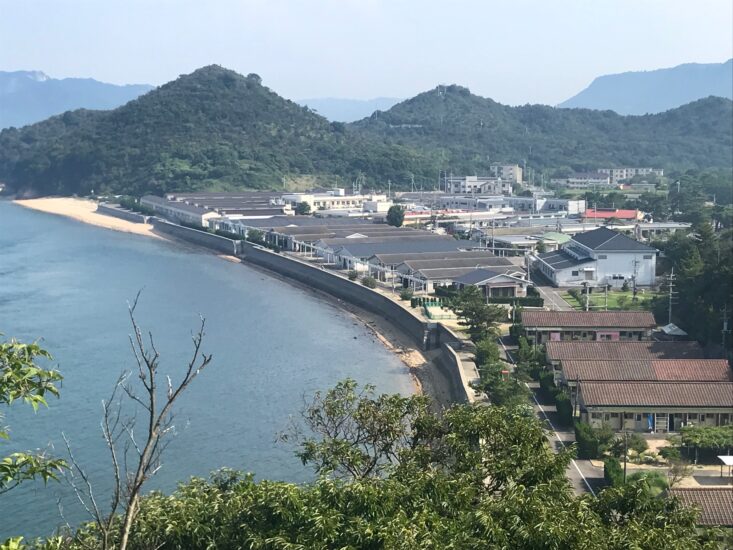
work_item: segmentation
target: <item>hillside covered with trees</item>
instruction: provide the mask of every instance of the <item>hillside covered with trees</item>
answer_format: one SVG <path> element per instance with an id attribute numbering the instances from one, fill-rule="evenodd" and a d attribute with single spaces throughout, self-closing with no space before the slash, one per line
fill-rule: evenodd
<path id="1" fill-rule="evenodd" d="M 0 182 L 20 194 L 83 194 L 108 192 L 137 195 L 177 190 L 271 188 L 341 184 L 346 186 L 361 173 L 370 185 L 383 187 L 389 178 L 395 186 L 408 185 L 412 177 L 427 186 L 435 184 L 440 170 L 458 174 L 484 172 L 491 161 L 525 163 L 535 171 L 565 166 L 575 169 L 597 168 L 602 165 L 648 165 L 683 169 L 731 166 L 732 101 L 711 97 L 656 116 L 624 117 L 611 112 L 536 106 L 509 107 L 472 94 L 460 86 L 441 86 L 353 124 L 332 123 L 308 109 L 284 99 L 263 85 L 257 75 L 243 76 L 214 65 L 187 74 L 113 111 L 74 110 L 22 129 L 8 129 L 0 132 Z"/>

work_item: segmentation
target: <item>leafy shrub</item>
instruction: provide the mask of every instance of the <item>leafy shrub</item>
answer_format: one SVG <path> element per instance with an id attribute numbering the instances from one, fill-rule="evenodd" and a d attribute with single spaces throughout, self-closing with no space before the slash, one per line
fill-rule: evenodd
<path id="1" fill-rule="evenodd" d="M 413 297 L 413 290 L 409 288 L 405 288 L 401 290 L 399 295 L 401 300 L 408 301 L 406 300 L 411 300 Z"/>
<path id="2" fill-rule="evenodd" d="M 498 362 L 500 358 L 500 353 L 498 345 L 493 338 L 485 338 L 477 342 L 475 352 L 475 360 L 477 365 L 480 366 Z"/>
<path id="3" fill-rule="evenodd" d="M 628 456 L 635 455 L 635 456 L 640 455 L 648 449 L 648 443 L 641 434 L 635 433 L 630 433 L 624 439 L 624 435 L 615 439 L 610 447 L 611 454 L 616 457 L 623 457 L 624 453 L 625 449 Z"/>
<path id="4" fill-rule="evenodd" d="M 552 372 L 548 371 L 544 371 L 539 374 L 539 380 L 541 389 L 548 394 L 552 394 L 555 389 L 554 380 L 554 376 Z"/>
<path id="5" fill-rule="evenodd" d="M 667 478 L 664 473 L 657 471 L 642 471 L 640 472 L 635 472 L 627 476 L 627 482 L 637 482 L 641 480 L 645 481 L 651 490 L 652 497 L 662 493 L 669 485 Z"/>
<path id="6" fill-rule="evenodd" d="M 677 460 L 681 459 L 681 453 L 679 448 L 670 446 L 660 448 L 659 454 L 665 459 L 668 460 Z"/>
<path id="7" fill-rule="evenodd" d="M 618 459 L 614 457 L 609 457 L 604 460 L 604 479 L 611 487 L 619 487 L 624 484 L 623 475 L 623 470 Z"/>
<path id="8" fill-rule="evenodd" d="M 558 391 L 555 395 L 555 400 L 559 421 L 563 424 L 568 425 L 572 423 L 573 417 L 573 408 L 569 396 L 563 391 Z"/>
<path id="9" fill-rule="evenodd" d="M 361 284 L 366 287 L 372 289 L 376 288 L 377 284 L 376 279 L 370 276 L 366 276 L 361 279 Z"/>
<path id="10" fill-rule="evenodd" d="M 358 272 L 354 270 L 349 270 L 347 274 L 349 280 L 351 281 L 355 281 L 358 277 Z"/>
<path id="11" fill-rule="evenodd" d="M 605 425 L 600 428 L 594 428 L 588 424 L 583 422 L 576 422 L 575 427 L 575 433 L 578 450 L 578 457 L 582 459 L 594 459 L 599 458 L 604 451 L 608 448 L 614 437 L 614 433 L 610 426 Z"/>

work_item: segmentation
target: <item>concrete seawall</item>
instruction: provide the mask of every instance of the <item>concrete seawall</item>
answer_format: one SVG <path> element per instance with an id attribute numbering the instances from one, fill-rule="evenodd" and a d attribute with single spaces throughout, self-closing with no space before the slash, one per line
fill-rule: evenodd
<path id="1" fill-rule="evenodd" d="M 97 207 L 97 212 L 110 216 L 136 223 L 149 223 L 149 217 L 142 214 L 104 203 L 100 203 Z"/>
<path id="2" fill-rule="evenodd" d="M 193 243 L 229 255 L 237 256 L 240 252 L 240 245 L 241 241 L 237 241 L 230 239 L 204 231 L 190 228 L 175 224 L 156 218 L 152 218 L 152 222 L 155 230 Z"/>
<path id="3" fill-rule="evenodd" d="M 307 263 L 243 242 L 240 256 L 243 260 L 266 268 L 293 279 L 386 318 L 410 336 L 423 350 L 430 349 L 436 345 L 434 330 L 427 322 L 421 320 L 399 304 L 382 295 L 337 274 Z"/>
<path id="4" fill-rule="evenodd" d="M 385 318 L 405 333 L 423 350 L 438 350 L 433 362 L 451 384 L 453 394 L 459 402 L 473 403 L 477 398 L 469 384 L 470 380 L 466 373 L 475 372 L 475 366 L 461 351 L 465 345 L 458 336 L 439 322 L 426 322 L 412 313 L 409 309 L 373 290 L 333 272 L 291 257 L 276 253 L 262 247 L 243 241 L 233 240 L 203 231 L 185 227 L 154 218 L 152 223 L 157 231 L 227 254 L 238 256 L 241 260 L 269 270 Z"/>

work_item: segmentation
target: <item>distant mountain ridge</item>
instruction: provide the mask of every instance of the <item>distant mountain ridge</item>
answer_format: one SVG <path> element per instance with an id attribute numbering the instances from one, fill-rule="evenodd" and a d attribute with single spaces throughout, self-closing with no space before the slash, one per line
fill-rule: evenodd
<path id="1" fill-rule="evenodd" d="M 586 108 L 600 110 L 612 110 L 623 115 L 641 115 L 649 113 L 659 113 L 705 97 L 715 96 L 733 99 L 733 58 L 723 63 L 702 64 L 694 63 L 683 64 L 675 67 L 641 72 L 630 72 L 601 76 L 595 79 L 587 88 L 557 106 L 563 108 Z"/>
<path id="2" fill-rule="evenodd" d="M 285 99 L 263 85 L 256 74 L 244 76 L 218 66 L 207 66 L 185 75 L 111 111 L 74 110 L 27 127 L 0 131 L 0 181 L 16 192 L 26 194 L 87 194 L 93 191 L 136 195 L 188 190 L 281 189 L 292 184 L 300 186 L 348 186 L 358 175 L 365 175 L 367 185 L 381 188 L 391 179 L 393 189 L 408 185 L 412 178 L 431 188 L 442 170 L 460 174 L 484 173 L 492 162 L 523 163 L 535 170 L 568 168 L 579 170 L 618 165 L 636 165 L 683 169 L 731 167 L 733 144 L 733 101 L 710 97 L 658 115 L 624 117 L 607 110 L 561 109 L 540 105 L 510 107 L 476 95 L 460 85 L 439 86 L 353 124 L 331 122 L 310 110 Z"/>
<path id="3" fill-rule="evenodd" d="M 317 98 L 296 100 L 296 102 L 301 105 L 307 106 L 326 118 L 331 121 L 346 122 L 353 122 L 365 118 L 369 116 L 378 110 L 384 111 L 389 109 L 403 100 L 398 98 L 382 97 L 364 100 L 341 98 L 332 98 Z"/>
<path id="4" fill-rule="evenodd" d="M 147 84 L 117 85 L 100 82 L 93 79 L 74 78 L 54 79 L 40 71 L 20 71 L 6 72 L 0 71 L 0 128 L 25 126 L 64 112 L 81 108 L 92 109 L 113 109 L 151 90 L 153 87 Z"/>

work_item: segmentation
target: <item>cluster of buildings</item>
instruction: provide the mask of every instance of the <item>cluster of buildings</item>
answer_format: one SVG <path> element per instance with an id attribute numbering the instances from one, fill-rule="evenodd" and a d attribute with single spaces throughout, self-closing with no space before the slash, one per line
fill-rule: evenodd
<path id="1" fill-rule="evenodd" d="M 530 342 L 545 344 L 547 367 L 553 372 L 555 383 L 568 391 L 574 408 L 581 420 L 595 427 L 606 425 L 617 431 L 665 433 L 678 431 L 682 426 L 725 426 L 733 423 L 733 372 L 725 359 L 706 359 L 702 349 L 695 341 L 654 341 L 651 336 L 656 325 L 651 312 L 625 312 L 523 311 L 522 316 L 523 331 Z"/>
<path id="2" fill-rule="evenodd" d="M 436 287 L 472 284 L 483 289 L 488 297 L 525 297 L 529 282 L 523 267 L 479 247 L 475 241 L 457 239 L 452 236 L 408 227 L 396 227 L 367 220 L 297 216 L 276 216 L 267 219 L 232 220 L 218 219 L 212 222 L 213 228 L 247 237 L 253 231 L 258 231 L 266 243 L 320 262 L 336 269 L 357 271 L 361 276 L 369 275 L 395 288 L 410 288 L 419 292 L 433 292 Z"/>
<path id="3" fill-rule="evenodd" d="M 552 178 L 550 182 L 553 186 L 570 189 L 599 190 L 617 188 L 621 187 L 629 180 L 637 176 L 646 177 L 654 176 L 657 177 L 662 177 L 664 173 L 663 169 L 646 167 L 622 167 L 620 168 L 600 168 L 593 172 L 577 172 L 561 178 Z M 641 183 L 630 184 L 630 189 L 637 189 L 640 191 L 655 189 L 653 185 Z"/>

